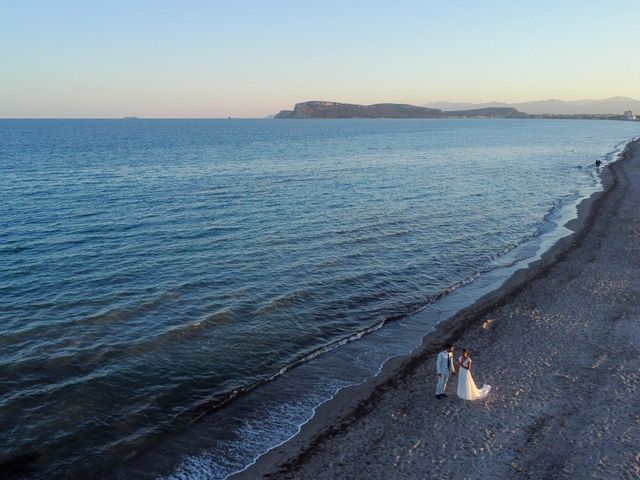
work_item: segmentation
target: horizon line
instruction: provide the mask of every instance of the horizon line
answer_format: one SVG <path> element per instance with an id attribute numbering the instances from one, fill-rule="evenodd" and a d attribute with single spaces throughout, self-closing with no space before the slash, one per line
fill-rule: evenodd
<path id="1" fill-rule="evenodd" d="M 248 116 L 247 117 L 235 116 L 205 117 L 158 117 L 136 116 L 88 116 L 84 117 L 80 116 L 74 117 L 49 116 L 37 117 L 6 117 L 0 116 L 0 121 L 3 120 L 246 120 L 273 119 L 273 116 Z"/>

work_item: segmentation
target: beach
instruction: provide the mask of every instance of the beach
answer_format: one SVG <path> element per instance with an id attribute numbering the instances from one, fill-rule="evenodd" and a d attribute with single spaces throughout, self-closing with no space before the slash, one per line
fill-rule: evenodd
<path id="1" fill-rule="evenodd" d="M 455 478 L 459 479 L 640 478 L 640 372 L 638 368 L 640 340 L 640 230 L 640 149 L 637 141 L 630 143 L 620 161 L 605 168 L 602 174 L 604 189 L 578 205 L 578 218 L 567 225 L 575 233 L 561 240 L 536 263 L 512 276 L 502 287 L 438 326 L 411 355 L 389 360 L 380 373 L 363 384 L 345 389 L 317 409 L 314 418 L 304 425 L 297 436 L 259 458 L 255 464 L 233 476 L 233 480 L 262 478 L 321 479 Z M 474 378 L 478 387 L 488 383 L 493 387 L 487 399 L 470 403 L 455 397 L 456 377 L 449 382 L 447 399 L 435 399 L 435 356 L 449 341 L 455 345 L 455 357 L 466 347 L 474 361 Z"/>

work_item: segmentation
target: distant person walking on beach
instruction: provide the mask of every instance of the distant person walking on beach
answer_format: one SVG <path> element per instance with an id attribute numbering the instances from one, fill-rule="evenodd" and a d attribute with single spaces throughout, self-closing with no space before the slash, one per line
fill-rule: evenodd
<path id="1" fill-rule="evenodd" d="M 459 366 L 459 375 L 457 393 L 459 397 L 465 400 L 475 400 L 485 398 L 491 389 L 491 385 L 485 385 L 480 389 L 477 388 L 471 374 L 472 362 L 467 350 L 463 348 L 462 353 L 458 360 Z"/>
<path id="2" fill-rule="evenodd" d="M 438 382 L 436 388 L 436 398 L 442 398 L 447 397 L 445 392 L 450 374 L 455 374 L 456 372 L 455 365 L 453 359 L 453 345 L 448 344 L 446 349 L 440 352 L 437 357 L 437 370 Z"/>
<path id="3" fill-rule="evenodd" d="M 600 167 L 602 163 L 600 159 L 597 159 L 595 162 L 596 171 L 599 171 L 600 169 Z"/>

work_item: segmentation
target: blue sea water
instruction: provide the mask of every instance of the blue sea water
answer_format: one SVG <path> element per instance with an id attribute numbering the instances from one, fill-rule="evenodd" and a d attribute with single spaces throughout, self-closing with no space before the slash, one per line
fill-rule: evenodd
<path id="1" fill-rule="evenodd" d="M 75 478 L 83 475 L 127 477 L 125 464 L 142 476 L 167 475 L 174 478 L 223 478 L 293 432 L 318 404 L 341 387 L 374 373 L 382 359 L 370 355 L 363 332 L 388 332 L 459 284 L 480 285 L 499 266 L 534 255 L 537 240 L 559 226 L 554 216 L 600 187 L 594 160 L 610 161 L 640 129 L 636 122 L 612 121 L 489 119 L 485 120 L 4 120 L 0 121 L 0 468 L 20 478 Z M 417 339 L 431 327 L 414 320 L 410 336 Z M 318 353 L 362 336 L 360 341 L 318 357 Z M 281 373 L 282 380 L 237 395 Z M 317 370 L 288 367 L 329 361 Z"/>

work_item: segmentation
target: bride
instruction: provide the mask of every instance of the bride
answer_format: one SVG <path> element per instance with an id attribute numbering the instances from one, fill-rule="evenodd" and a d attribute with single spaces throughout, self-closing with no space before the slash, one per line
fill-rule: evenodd
<path id="1" fill-rule="evenodd" d="M 474 400 L 481 399 L 487 396 L 491 388 L 491 385 L 485 385 L 479 390 L 476 386 L 471 374 L 472 361 L 466 349 L 462 349 L 462 355 L 458 358 L 459 371 L 459 375 L 457 391 L 457 395 L 464 400 Z"/>

